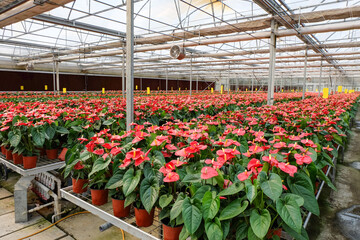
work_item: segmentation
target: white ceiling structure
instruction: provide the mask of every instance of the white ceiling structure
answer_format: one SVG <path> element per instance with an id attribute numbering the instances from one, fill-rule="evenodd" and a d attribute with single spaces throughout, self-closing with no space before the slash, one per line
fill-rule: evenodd
<path id="1" fill-rule="evenodd" d="M 345 84 L 356 84 L 360 78 L 360 0 L 172 0 L 133 0 L 135 8 L 134 31 L 135 31 L 134 70 L 135 77 L 163 78 L 167 73 L 169 78 L 188 79 L 190 74 L 202 80 L 218 80 L 223 78 L 244 79 L 254 77 L 266 80 L 269 70 L 270 23 L 273 17 L 277 22 L 276 67 L 276 78 L 300 78 L 304 76 L 303 72 L 306 48 L 308 51 L 307 75 L 309 79 L 334 77 L 340 79 Z M 59 61 L 60 72 L 114 75 L 122 75 L 126 30 L 126 0 L 8 0 L 0 2 L 0 69 L 43 71 L 53 72 L 54 61 Z M 186 58 L 182 60 L 172 59 L 168 50 L 176 44 L 186 49 Z M 19 8 L 25 4 L 33 5 L 20 12 Z"/>

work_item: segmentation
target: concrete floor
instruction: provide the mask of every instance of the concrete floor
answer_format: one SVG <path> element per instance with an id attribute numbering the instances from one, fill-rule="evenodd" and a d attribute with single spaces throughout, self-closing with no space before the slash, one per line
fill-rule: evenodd
<path id="1" fill-rule="evenodd" d="M 356 238 L 349 236 L 348 231 L 344 230 L 342 223 L 341 225 L 337 215 L 340 211 L 360 204 L 360 171 L 357 167 L 360 163 L 360 108 L 359 108 L 352 131 L 351 138 L 344 155 L 344 162 L 338 163 L 335 184 L 337 191 L 334 191 L 327 187 L 325 188 L 320 197 L 319 202 L 321 214 L 319 218 L 315 216 L 312 217 L 308 230 L 310 239 L 325 240 L 333 240 L 360 239 L 360 225 L 356 226 L 359 230 Z"/>

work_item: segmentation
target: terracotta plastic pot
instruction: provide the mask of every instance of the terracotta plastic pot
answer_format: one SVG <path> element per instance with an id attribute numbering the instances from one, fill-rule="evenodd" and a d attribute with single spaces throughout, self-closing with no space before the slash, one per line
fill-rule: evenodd
<path id="1" fill-rule="evenodd" d="M 58 157 L 59 160 L 65 161 L 65 156 L 67 152 L 68 149 L 67 148 L 63 148 L 59 156 Z"/>
<path id="2" fill-rule="evenodd" d="M 24 169 L 28 169 L 35 168 L 37 163 L 38 157 L 36 156 L 23 156 L 23 165 Z"/>
<path id="3" fill-rule="evenodd" d="M 154 207 L 151 211 L 150 214 L 144 209 L 133 208 L 135 209 L 135 211 L 136 225 L 140 227 L 147 227 L 152 225 L 153 224 L 154 216 Z"/>
<path id="4" fill-rule="evenodd" d="M 274 237 L 272 236 L 276 236 L 281 237 L 282 229 L 283 228 L 280 228 L 276 229 L 269 229 L 268 233 L 267 234 L 267 239 L 270 239 Z"/>
<path id="5" fill-rule="evenodd" d="M 162 225 L 163 227 L 163 239 L 166 240 L 179 240 L 179 236 L 181 231 L 183 227 L 184 226 L 179 226 L 175 227 L 167 226 L 167 225 L 163 223 Z"/>
<path id="6" fill-rule="evenodd" d="M 13 153 L 13 158 L 14 164 L 23 164 L 23 158 L 21 154 L 20 155 L 16 153 Z"/>
<path id="7" fill-rule="evenodd" d="M 6 150 L 5 146 L 1 146 L 1 150 L 2 154 L 6 155 Z"/>
<path id="8" fill-rule="evenodd" d="M 47 158 L 52 160 L 57 159 L 58 153 L 58 149 L 50 149 L 48 150 L 47 148 L 46 153 Z"/>
<path id="9" fill-rule="evenodd" d="M 6 159 L 8 160 L 12 160 L 13 159 L 12 155 L 12 151 L 10 150 L 6 150 Z"/>
<path id="10" fill-rule="evenodd" d="M 108 190 L 98 189 L 91 189 L 91 193 L 92 203 L 94 205 L 99 206 L 107 203 L 108 199 Z"/>
<path id="11" fill-rule="evenodd" d="M 112 203 L 114 216 L 118 217 L 119 218 L 123 218 L 129 216 L 130 212 L 130 205 L 125 208 L 124 207 L 125 200 L 120 200 L 112 198 Z"/>
<path id="12" fill-rule="evenodd" d="M 77 194 L 83 193 L 87 191 L 87 185 L 84 189 L 84 185 L 90 181 L 87 179 L 78 179 L 72 178 L 73 192 L 75 193 L 79 193 Z"/>

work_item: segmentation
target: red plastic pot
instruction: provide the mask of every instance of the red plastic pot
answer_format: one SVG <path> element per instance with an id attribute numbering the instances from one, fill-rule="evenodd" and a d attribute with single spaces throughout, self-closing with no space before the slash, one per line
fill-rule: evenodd
<path id="1" fill-rule="evenodd" d="M 59 156 L 58 157 L 59 160 L 65 161 L 65 156 L 67 152 L 68 149 L 67 148 L 63 148 Z"/>
<path id="2" fill-rule="evenodd" d="M 48 149 L 47 148 L 46 153 L 47 158 L 52 160 L 57 159 L 58 153 L 58 149 Z"/>
<path id="3" fill-rule="evenodd" d="M 163 227 L 163 239 L 166 240 L 179 240 L 179 236 L 181 231 L 183 227 L 184 226 L 172 227 L 167 225 L 163 223 L 162 225 Z"/>
<path id="4" fill-rule="evenodd" d="M 13 158 L 14 164 L 23 164 L 23 158 L 21 154 L 20 155 L 16 153 L 13 153 Z"/>
<path id="5" fill-rule="evenodd" d="M 272 236 L 276 236 L 281 237 L 282 229 L 283 228 L 280 228 L 276 229 L 269 229 L 268 233 L 267 234 L 267 239 L 270 239 L 274 237 Z"/>
<path id="6" fill-rule="evenodd" d="M 135 209 L 135 211 L 136 225 L 140 227 L 148 227 L 152 225 L 153 224 L 154 216 L 154 207 L 151 211 L 150 214 L 144 209 L 133 208 Z"/>
<path id="7" fill-rule="evenodd" d="M 1 146 L 1 150 L 2 154 L 6 155 L 6 150 L 5 146 Z"/>
<path id="8" fill-rule="evenodd" d="M 11 150 L 6 150 L 6 159 L 8 160 L 12 160 L 13 159 L 12 152 Z"/>
<path id="9" fill-rule="evenodd" d="M 28 169 L 35 168 L 37 163 L 38 157 L 36 156 L 23 156 L 23 165 L 24 169 Z"/>
<path id="10" fill-rule="evenodd" d="M 130 206 L 124 207 L 125 200 L 120 200 L 112 198 L 112 203 L 114 216 L 121 218 L 128 217 L 130 213 Z"/>
<path id="11" fill-rule="evenodd" d="M 98 189 L 91 189 L 91 192 L 92 204 L 98 206 L 102 205 L 107 203 L 108 199 L 108 190 Z"/>
<path id="12" fill-rule="evenodd" d="M 90 181 L 87 179 L 78 179 L 72 178 L 73 192 L 76 193 L 80 194 L 86 192 L 87 190 L 87 185 L 84 189 L 84 185 Z"/>

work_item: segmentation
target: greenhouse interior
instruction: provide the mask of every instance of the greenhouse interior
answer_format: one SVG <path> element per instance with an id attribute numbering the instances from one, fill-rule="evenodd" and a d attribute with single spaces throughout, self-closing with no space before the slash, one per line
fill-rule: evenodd
<path id="1" fill-rule="evenodd" d="M 306 240 L 360 240 L 360 91 L 360 0 L 83 0 L 1 0 L 0 8 L 0 240 L 96 240 L 100 239 L 197 240 L 287 239 Z"/>

